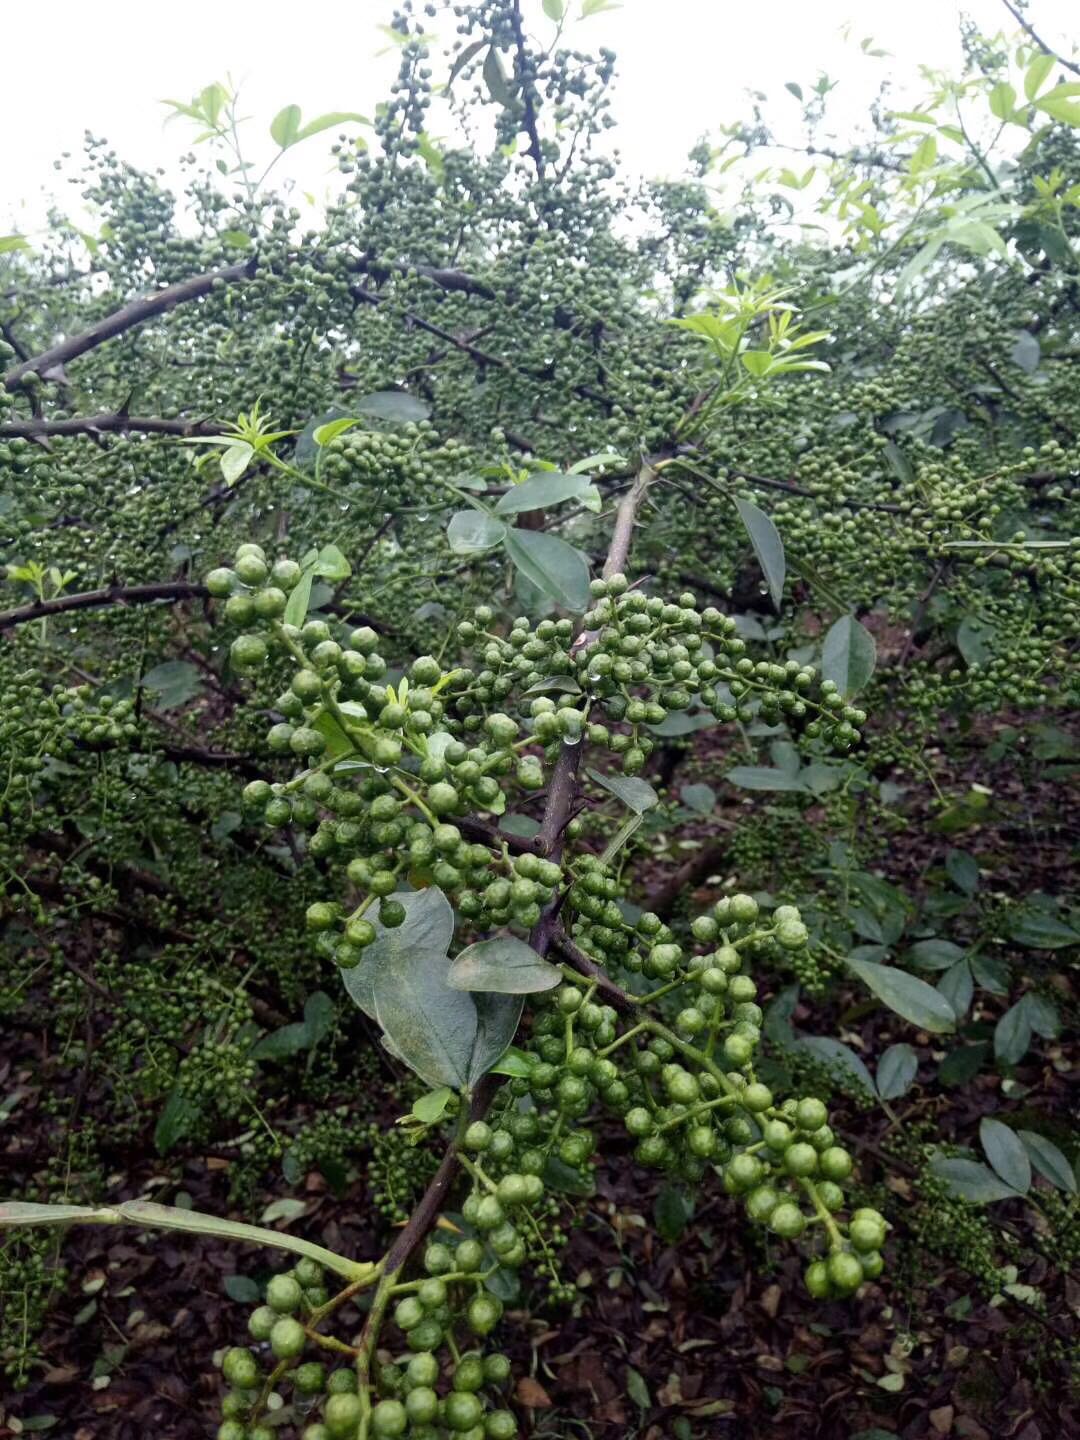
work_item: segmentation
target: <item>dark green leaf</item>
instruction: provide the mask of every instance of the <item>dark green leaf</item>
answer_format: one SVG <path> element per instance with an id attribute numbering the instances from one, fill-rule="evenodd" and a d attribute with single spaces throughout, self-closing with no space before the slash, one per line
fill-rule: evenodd
<path id="1" fill-rule="evenodd" d="M 989 1042 L 981 1042 L 971 1045 L 961 1046 L 949 1053 L 939 1066 L 938 1077 L 942 1084 L 952 1086 L 966 1085 L 975 1076 L 989 1057 L 991 1049 Z"/>
<path id="2" fill-rule="evenodd" d="M 917 1074 L 918 1062 L 917 1054 L 911 1046 L 902 1043 L 890 1046 L 882 1055 L 876 1069 L 876 1083 L 879 1096 L 884 1100 L 898 1099 L 909 1090 Z"/>
<path id="3" fill-rule="evenodd" d="M 454 961 L 448 974 L 448 984 L 460 990 L 495 992 L 505 994 L 524 994 L 544 991 L 555 987 L 562 980 L 561 972 L 523 941 L 511 936 L 502 936 L 474 943 L 462 951 Z"/>
<path id="4" fill-rule="evenodd" d="M 996 1174 L 1015 1191 L 1025 1195 L 1031 1186 L 1031 1162 L 1021 1140 L 1011 1128 L 995 1118 L 985 1116 L 980 1122 L 980 1140 L 985 1154 Z"/>
<path id="5" fill-rule="evenodd" d="M 541 592 L 571 611 L 580 612 L 588 607 L 590 600 L 588 561 L 582 552 L 555 536 L 542 531 L 511 529 L 505 534 L 505 547 L 512 561 Z"/>
<path id="6" fill-rule="evenodd" d="M 892 1010 L 920 1028 L 936 1033 L 949 1033 L 955 1029 L 955 1014 L 945 997 L 924 981 L 897 968 L 849 958 L 847 962 L 852 971 Z"/>
<path id="7" fill-rule="evenodd" d="M 1053 1002 L 1033 992 L 1028 992 L 1021 1002 L 1024 1008 L 1031 1030 L 1045 1039 L 1054 1039 L 1060 1031 L 1060 1018 Z"/>
<path id="8" fill-rule="evenodd" d="M 693 1198 L 681 1187 L 671 1184 L 665 1184 L 658 1192 L 654 1205 L 654 1216 L 657 1229 L 664 1240 L 669 1244 L 675 1243 L 683 1233 L 694 1212 Z"/>
<path id="9" fill-rule="evenodd" d="M 872 636 L 853 615 L 844 615 L 831 626 L 824 639 L 822 653 L 822 677 L 836 684 L 844 698 L 849 699 L 867 684 L 873 673 L 876 660 L 876 647 Z"/>
<path id="10" fill-rule="evenodd" d="M 785 560 L 783 543 L 774 523 L 766 513 L 750 501 L 736 497 L 735 505 L 746 529 L 766 580 L 774 606 L 779 610 L 781 605 L 785 576 Z"/>
<path id="11" fill-rule="evenodd" d="M 141 683 L 144 688 L 156 693 L 155 708 L 162 710 L 177 708 L 201 693 L 202 687 L 199 669 L 193 663 L 180 660 L 170 660 L 157 665 L 143 675 Z"/>
<path id="12" fill-rule="evenodd" d="M 595 1191 L 595 1185 L 591 1172 L 583 1172 L 567 1164 L 556 1155 L 549 1155 L 546 1161 L 542 1176 L 548 1189 L 583 1198 L 591 1197 Z"/>
<path id="13" fill-rule="evenodd" d="M 1038 1133 L 1028 1130 L 1017 1132 L 1033 1166 L 1043 1177 L 1058 1188 L 1070 1194 L 1077 1195 L 1078 1187 L 1076 1173 L 1061 1150 L 1052 1142 Z"/>
<path id="14" fill-rule="evenodd" d="M 469 995 L 461 991 L 452 993 L 465 995 L 473 1002 L 476 1019 L 476 1028 L 467 1073 L 470 1088 L 505 1055 L 516 1034 L 525 1001 L 521 995 L 484 992 Z"/>
<path id="15" fill-rule="evenodd" d="M 979 883 L 979 874 L 977 862 L 970 854 L 958 849 L 950 849 L 947 854 L 945 864 L 946 871 L 953 884 L 965 894 L 972 895 L 977 891 Z"/>
<path id="16" fill-rule="evenodd" d="M 991 660 L 993 655 L 992 645 L 996 635 L 996 629 L 992 624 L 978 616 L 968 616 L 962 620 L 957 630 L 957 646 L 963 659 L 967 665 L 982 665 Z"/>
<path id="17" fill-rule="evenodd" d="M 1016 1191 L 997 1177 L 986 1165 L 972 1160 L 936 1155 L 930 1161 L 930 1171 L 944 1183 L 948 1192 L 955 1197 L 973 1203 L 987 1203 L 1003 1199 L 1018 1198 Z"/>
<path id="18" fill-rule="evenodd" d="M 1013 912 L 1008 918 L 1007 929 L 1009 936 L 1020 945 L 1035 949 L 1057 949 L 1080 945 L 1080 932 L 1054 916 L 1041 911 L 1022 910 Z"/>
<path id="19" fill-rule="evenodd" d="M 937 988 L 952 1008 L 957 1018 L 962 1019 L 967 1013 L 973 997 L 974 985 L 971 970 L 966 958 L 961 958 L 942 975 Z"/>
<path id="20" fill-rule="evenodd" d="M 1008 995 L 1010 973 L 1007 963 L 1002 959 L 974 953 L 969 959 L 976 984 L 996 995 Z"/>
<path id="21" fill-rule="evenodd" d="M 1008 1009 L 996 1024 L 994 1035 L 994 1052 L 997 1059 L 1011 1065 L 1018 1064 L 1028 1050 L 1031 1040 L 1031 1027 L 1023 999 Z"/>
<path id="22" fill-rule="evenodd" d="M 302 1022 L 294 1022 L 278 1028 L 262 1037 L 252 1048 L 250 1052 L 251 1058 L 258 1061 L 283 1059 L 289 1058 L 310 1048 L 310 1037 L 307 1025 Z"/>
<path id="23" fill-rule="evenodd" d="M 876 1086 L 864 1062 L 849 1046 L 831 1037 L 817 1036 L 800 1036 L 797 1042 L 798 1047 L 811 1053 L 831 1067 L 847 1075 L 854 1080 L 872 1097 L 876 1095 Z"/>
<path id="24" fill-rule="evenodd" d="M 237 1274 L 232 1274 L 225 1277 L 223 1287 L 229 1298 L 238 1303 L 252 1305 L 259 1303 L 261 1296 L 261 1291 L 257 1283 L 249 1277 Z"/>
<path id="25" fill-rule="evenodd" d="M 192 1127 L 199 1118 L 200 1108 L 190 1097 L 178 1088 L 174 1088 L 169 1095 L 154 1130 L 154 1144 L 159 1154 L 167 1154 Z"/>

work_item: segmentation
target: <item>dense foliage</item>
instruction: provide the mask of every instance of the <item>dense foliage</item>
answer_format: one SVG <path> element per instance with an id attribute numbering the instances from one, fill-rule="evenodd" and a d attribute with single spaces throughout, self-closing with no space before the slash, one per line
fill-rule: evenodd
<path id="1" fill-rule="evenodd" d="M 0 614 L 4 1023 L 42 1100 L 39 1131 L 13 1147 L 0 1278 L 24 1303 L 5 1307 L 0 1344 L 14 1386 L 34 1378 L 36 1334 L 65 1277 L 49 1226 L 121 1222 L 278 1246 L 296 1263 L 232 1296 L 251 1303 L 250 1342 L 225 1351 L 219 1438 L 517 1435 L 504 1306 L 559 1312 L 580 1290 L 559 1264 L 572 1218 L 587 1213 L 597 1164 L 661 1170 L 660 1229 L 673 1242 L 710 1185 L 738 1199 L 753 1227 L 798 1249 L 809 1295 L 830 1301 L 927 1285 L 928 1253 L 1042 1326 L 1049 1356 L 1065 1349 L 1047 1300 L 1076 1253 L 1076 1142 L 1062 1101 L 1080 914 L 1067 892 L 1080 604 L 1080 254 L 1080 71 L 1027 30 L 1009 42 L 966 33 L 963 78 L 929 76 L 919 109 L 879 106 L 855 147 L 828 141 L 828 79 L 792 92 L 805 162 L 786 170 L 764 112 L 695 150 L 683 180 L 642 184 L 621 174 L 607 139 L 613 55 L 580 49 L 606 6 L 486 0 L 394 14 L 399 80 L 371 117 L 281 110 L 270 127 L 278 151 L 335 136 L 339 194 L 313 221 L 246 162 L 235 94 L 217 83 L 174 111 L 198 128 L 182 196 L 91 138 L 77 185 L 100 222 L 92 235 L 56 213 L 47 236 L 0 240 L 0 545 L 10 606 Z M 361 1166 L 366 1202 L 351 1234 L 302 1239 L 308 1179 L 347 1194 Z M 194 1211 L 181 1179 L 187 1156 L 229 1156 L 220 1215 Z M 860 1108 L 889 1117 L 885 1148 L 864 1141 Z M 132 1155 L 153 1144 L 153 1184 L 125 1176 Z"/>

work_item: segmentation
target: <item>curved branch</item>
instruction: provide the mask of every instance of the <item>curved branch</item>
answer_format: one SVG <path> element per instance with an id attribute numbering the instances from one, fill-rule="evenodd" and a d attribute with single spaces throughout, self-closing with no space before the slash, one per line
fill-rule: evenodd
<path id="1" fill-rule="evenodd" d="M 218 282 L 231 283 L 253 278 L 257 261 L 253 257 L 247 261 L 202 274 L 166 287 L 129 303 L 78 334 L 11 368 L 4 374 L 3 383 L 7 389 L 14 389 L 29 374 L 40 374 L 75 358 L 138 325 L 181 304 L 207 294 Z"/>

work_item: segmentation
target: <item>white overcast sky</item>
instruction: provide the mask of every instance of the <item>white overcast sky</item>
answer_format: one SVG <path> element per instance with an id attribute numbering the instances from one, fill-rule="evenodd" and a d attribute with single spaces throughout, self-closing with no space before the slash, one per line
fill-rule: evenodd
<path id="1" fill-rule="evenodd" d="M 0 230 L 33 231 L 43 221 L 43 192 L 70 196 L 51 165 L 62 150 L 80 151 L 84 128 L 106 138 L 130 162 L 173 172 L 172 160 L 193 135 L 183 120 L 164 127 L 163 97 L 186 100 L 202 86 L 229 72 L 241 88 L 256 162 L 273 152 L 265 131 L 270 117 L 285 104 L 298 103 L 307 118 L 331 109 L 370 113 L 397 64 L 376 27 L 390 18 L 390 0 L 172 0 L 52 0 L 46 7 L 6 0 L 0 7 L 6 61 L 3 77 L 5 123 L 0 141 Z M 988 32 L 1016 26 L 999 0 L 629 0 L 620 8 L 579 23 L 570 41 L 587 49 L 606 43 L 618 53 L 617 132 L 624 160 L 644 176 L 676 173 L 693 141 L 719 124 L 747 115 L 744 92 L 757 89 L 790 106 L 793 120 L 799 107 L 782 89 L 787 80 L 810 86 L 821 70 L 841 81 L 832 113 L 857 125 L 880 77 L 909 78 L 921 64 L 954 69 L 959 57 L 958 22 L 962 10 Z M 1080 36 L 1079 0 L 1032 0 L 1030 16 L 1047 41 L 1070 53 Z M 332 182 L 322 136 L 293 151 L 281 168 L 307 190 L 321 195 Z M 539 0 L 523 0 L 540 37 L 551 33 Z M 867 62 L 857 49 L 865 35 L 892 56 Z M 852 38 L 841 38 L 846 21 Z"/>

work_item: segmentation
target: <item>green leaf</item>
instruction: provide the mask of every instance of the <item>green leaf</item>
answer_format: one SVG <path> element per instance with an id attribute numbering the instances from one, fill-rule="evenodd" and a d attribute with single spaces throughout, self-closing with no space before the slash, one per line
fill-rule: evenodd
<path id="1" fill-rule="evenodd" d="M 232 486 L 242 477 L 255 454 L 253 447 L 247 442 L 242 441 L 231 445 L 222 451 L 220 457 L 220 466 L 223 477 L 227 485 Z"/>
<path id="2" fill-rule="evenodd" d="M 583 475 L 555 472 L 535 472 L 519 484 L 513 485 L 496 501 L 495 510 L 501 514 L 514 514 L 551 507 L 571 499 L 580 501 L 596 491 L 594 485 Z"/>
<path id="3" fill-rule="evenodd" d="M 370 393 L 353 402 L 353 407 L 361 414 L 384 420 L 398 422 L 419 422 L 427 419 L 431 413 L 430 406 L 416 397 L 401 391 L 385 391 Z"/>
<path id="4" fill-rule="evenodd" d="M 371 921 L 376 931 L 376 939 L 364 949 L 360 964 L 341 972 L 345 989 L 352 1001 L 372 1019 L 376 1014 L 374 987 L 376 974 L 385 968 L 396 971 L 408 966 L 411 956 L 422 968 L 442 961 L 444 975 L 449 966 L 449 949 L 454 933 L 454 912 L 444 893 L 436 887 L 424 890 L 398 893 L 395 897 L 405 909 L 407 917 L 399 927 L 386 927 L 374 915 Z"/>
<path id="5" fill-rule="evenodd" d="M 351 565 L 337 546 L 331 544 L 322 547 L 310 566 L 314 575 L 335 582 L 343 581 L 351 575 Z"/>
<path id="6" fill-rule="evenodd" d="M 559 984 L 562 978 L 560 970 L 541 957 L 530 945 L 512 936 L 500 936 L 472 944 L 461 951 L 452 964 L 447 979 L 452 987 L 462 990 L 496 992 L 506 994 L 526 994 L 548 990 Z"/>
<path id="7" fill-rule="evenodd" d="M 287 1059 L 308 1049 L 310 1045 L 308 1028 L 304 1022 L 293 1022 L 266 1034 L 254 1045 L 249 1053 L 251 1058 L 258 1061 L 268 1060 Z"/>
<path id="8" fill-rule="evenodd" d="M 1080 85 L 1069 83 L 1057 86 L 1035 102 L 1035 107 L 1059 122 L 1073 126 L 1080 126 L 1080 100 L 1073 98 L 1080 93 Z"/>
<path id="9" fill-rule="evenodd" d="M 1016 104 L 1016 92 L 1013 86 L 1007 82 L 1002 81 L 995 84 L 989 93 L 988 102 L 991 113 L 997 118 L 1003 121 L 1007 121 L 1011 119 L 1014 113 Z"/>
<path id="10" fill-rule="evenodd" d="M 1041 361 L 1041 348 L 1037 337 L 1028 330 L 1020 330 L 1009 353 L 1009 359 L 1027 374 L 1033 374 L 1038 368 Z"/>
<path id="11" fill-rule="evenodd" d="M 483 67 L 483 76 L 491 99 L 505 108 L 512 104 L 512 97 L 500 57 L 496 48 L 492 45 L 488 50 Z"/>
<path id="12" fill-rule="evenodd" d="M 261 1298 L 261 1291 L 256 1282 L 249 1277 L 237 1274 L 232 1274 L 225 1277 L 223 1287 L 228 1297 L 238 1303 L 253 1305 L 258 1303 Z"/>
<path id="13" fill-rule="evenodd" d="M 589 768 L 586 772 L 590 779 L 614 795 L 630 810 L 637 815 L 641 815 L 659 803 L 659 796 L 649 783 L 639 778 L 603 774 Z"/>
<path id="14" fill-rule="evenodd" d="M 272 121 L 270 127 L 270 134 L 275 143 L 282 149 L 286 149 L 296 142 L 300 131 L 301 115 L 300 107 L 294 104 L 290 104 L 279 111 Z"/>
<path id="15" fill-rule="evenodd" d="M 778 768 L 768 767 L 737 766 L 725 773 L 725 778 L 732 784 L 740 788 L 764 791 L 784 791 L 809 793 L 809 788 L 799 776 Z"/>
<path id="16" fill-rule="evenodd" d="M 943 1085 L 954 1086 L 964 1085 L 970 1082 L 982 1067 L 989 1056 L 991 1047 L 986 1041 L 970 1045 L 961 1046 L 949 1053 L 939 1066 L 938 1077 Z"/>
<path id="17" fill-rule="evenodd" d="M 159 664 L 144 674 L 140 683 L 143 688 L 156 693 L 155 707 L 160 710 L 178 708 L 197 696 L 203 691 L 199 669 L 189 661 L 171 660 Z"/>
<path id="18" fill-rule="evenodd" d="M 422 953 L 407 953 L 398 945 L 374 971 L 372 988 L 376 1019 L 404 1062 L 430 1086 L 448 1085 L 460 1091 L 469 1085 L 470 1062 L 477 1033 L 476 1007 L 470 995 L 447 985 L 448 957 L 429 950 Z"/>
<path id="19" fill-rule="evenodd" d="M 1080 945 L 1080 932 L 1053 916 L 1042 911 L 1020 910 L 1012 913 L 1007 920 L 1007 933 L 1015 942 L 1028 948 L 1053 950 Z"/>
<path id="20" fill-rule="evenodd" d="M 307 123 L 296 133 L 292 143 L 297 143 L 329 129 L 354 124 L 370 126 L 372 122 L 363 115 L 353 112 L 343 112 L 335 111 L 326 113 Z"/>
<path id="21" fill-rule="evenodd" d="M 613 0 L 582 0 L 581 17 L 585 19 L 594 15 L 623 8 Z"/>
<path id="22" fill-rule="evenodd" d="M 685 1230 L 694 1213 L 694 1205 L 692 1197 L 682 1187 L 671 1184 L 664 1184 L 658 1192 L 654 1204 L 654 1216 L 657 1229 L 662 1237 L 669 1245 L 675 1243 Z"/>
<path id="23" fill-rule="evenodd" d="M 1023 1006 L 1032 1030 L 1046 1040 L 1055 1038 L 1060 1033 L 1060 1018 L 1053 1002 L 1033 992 L 1028 992 L 1020 1002 Z"/>
<path id="24" fill-rule="evenodd" d="M 513 1078 L 528 1078 L 532 1068 L 532 1062 L 524 1051 L 511 1044 L 496 1063 L 490 1067 L 491 1072 Z"/>
<path id="25" fill-rule="evenodd" d="M 944 1183 L 948 1193 L 957 1198 L 973 1203 L 987 1203 L 1004 1199 L 1018 1198 L 1017 1192 L 998 1178 L 986 1165 L 972 1160 L 936 1155 L 931 1158 L 929 1167 L 932 1174 Z"/>
<path id="26" fill-rule="evenodd" d="M 977 863 L 971 854 L 952 847 L 946 855 L 945 866 L 946 872 L 954 885 L 965 894 L 970 896 L 975 894 L 979 885 L 979 872 Z"/>
<path id="27" fill-rule="evenodd" d="M 848 699 L 864 687 L 872 676 L 876 660 L 876 647 L 873 637 L 855 617 L 849 614 L 841 617 L 831 626 L 824 639 L 822 653 L 822 677 L 836 684 L 844 698 Z"/>
<path id="28" fill-rule="evenodd" d="M 283 617 L 284 623 L 300 628 L 304 623 L 310 602 L 314 573 L 310 568 L 304 568 L 299 581 L 289 595 Z"/>
<path id="29" fill-rule="evenodd" d="M 996 1059 L 1010 1065 L 1017 1065 L 1026 1053 L 1030 1045 L 1032 1032 L 1028 1012 L 1023 999 L 1008 1009 L 997 1022 L 994 1033 L 994 1051 Z"/>
<path id="30" fill-rule="evenodd" d="M 997 632 L 994 625 L 978 616 L 966 616 L 957 628 L 957 647 L 967 666 L 984 664 L 991 660 L 993 653 L 991 648 Z"/>
<path id="31" fill-rule="evenodd" d="M 318 425 L 311 435 L 315 445 L 321 448 L 326 446 L 338 435 L 346 432 L 358 423 L 356 418 L 348 416 L 342 416 Z"/>
<path id="32" fill-rule="evenodd" d="M 484 37 L 464 47 L 455 58 L 448 77 L 447 88 L 449 90 L 456 78 L 470 61 L 484 49 L 488 42 Z"/>
<path id="33" fill-rule="evenodd" d="M 548 1155 L 542 1175 L 546 1188 L 562 1193 L 584 1198 L 592 1196 L 596 1190 L 591 1171 L 584 1172 L 567 1164 L 557 1155 Z"/>
<path id="34" fill-rule="evenodd" d="M 1038 1133 L 1028 1130 L 1020 1130 L 1019 1137 L 1035 1170 L 1056 1187 L 1070 1194 L 1077 1195 L 1078 1187 L 1076 1174 L 1063 1152 L 1052 1142 Z"/>
<path id="35" fill-rule="evenodd" d="M 640 1411 L 645 1411 L 651 1408 L 651 1398 L 647 1383 L 641 1374 L 632 1367 L 628 1366 L 626 1370 L 626 1392 Z M 659 1196 L 657 1203 L 659 1207 Z"/>
<path id="36" fill-rule="evenodd" d="M 909 1090 L 915 1078 L 918 1067 L 918 1056 L 910 1045 L 901 1043 L 890 1046 L 882 1055 L 876 1068 L 876 1085 L 878 1094 L 882 1100 L 898 1099 Z"/>
<path id="37" fill-rule="evenodd" d="M 435 1124 L 443 1116 L 455 1092 L 449 1086 L 441 1086 L 436 1089 L 428 1092 L 418 1098 L 411 1107 L 411 1115 L 425 1125 Z"/>
<path id="38" fill-rule="evenodd" d="M 465 509 L 457 512 L 452 516 L 447 529 L 447 536 L 451 551 L 459 555 L 468 555 L 487 551 L 502 543 L 507 534 L 507 527 L 487 513 L 474 509 Z"/>
<path id="39" fill-rule="evenodd" d="M 224 244 L 235 249 L 246 249 L 251 247 L 252 239 L 246 232 L 235 229 L 229 229 L 222 233 L 221 239 Z"/>
<path id="40" fill-rule="evenodd" d="M 711 786 L 701 783 L 682 785 L 680 792 L 680 802 L 700 815 L 710 815 L 715 808 L 717 798 L 716 793 Z"/>
<path id="41" fill-rule="evenodd" d="M 571 611 L 580 612 L 589 607 L 590 600 L 588 560 L 580 551 L 553 535 L 540 531 L 513 529 L 506 531 L 505 546 L 511 560 L 540 591 Z"/>
<path id="42" fill-rule="evenodd" d="M 855 1081 L 872 1097 L 876 1096 L 876 1085 L 865 1064 L 851 1047 L 831 1037 L 821 1036 L 799 1036 L 796 1043 L 798 1049 L 804 1050 L 815 1056 L 829 1066 L 843 1073 Z"/>
<path id="43" fill-rule="evenodd" d="M 565 0 L 543 0 L 543 12 L 550 19 L 555 22 L 561 21 L 565 12 Z"/>
<path id="44" fill-rule="evenodd" d="M 945 997 L 924 981 L 900 969 L 848 957 L 847 962 L 849 967 L 884 1004 L 913 1024 L 932 1033 L 949 1033 L 955 1030 L 955 1014 Z"/>
<path id="45" fill-rule="evenodd" d="M 782 540 L 773 522 L 765 512 L 748 500 L 736 497 L 735 505 L 749 536 L 753 548 L 765 577 L 774 606 L 779 612 L 783 593 L 785 574 L 785 560 Z"/>
<path id="46" fill-rule="evenodd" d="M 972 973 L 977 984 L 995 995 L 1008 995 L 1010 972 L 1007 963 L 1002 959 L 975 953 L 970 958 Z"/>
<path id="47" fill-rule="evenodd" d="M 471 996 L 476 1016 L 476 1030 L 468 1067 L 468 1082 L 471 1087 L 500 1061 L 510 1047 L 520 1022 L 524 1001 L 520 995 L 477 992 Z"/>
<path id="48" fill-rule="evenodd" d="M 974 984 L 969 964 L 966 958 L 962 958 L 947 970 L 939 982 L 937 988 L 949 1004 L 958 1019 L 964 1018 L 970 1007 L 974 991 Z"/>
<path id="49" fill-rule="evenodd" d="M 1031 1162 L 1020 1138 L 1010 1127 L 991 1117 L 984 1117 L 980 1124 L 980 1139 L 984 1152 L 994 1171 L 1011 1188 L 1021 1194 L 1026 1194 L 1031 1185 Z"/>
<path id="50" fill-rule="evenodd" d="M 25 237 L 19 234 L 11 234 L 4 236 L 0 236 L 0 254 L 9 253 L 20 250 L 28 250 L 32 248 L 30 244 Z"/>
<path id="51" fill-rule="evenodd" d="M 164 1155 L 169 1153 L 183 1136 L 190 1131 L 197 1121 L 201 1112 L 196 1102 L 178 1088 L 174 1088 L 168 1096 L 154 1129 L 154 1144 L 159 1154 Z"/>
<path id="52" fill-rule="evenodd" d="M 1025 70 L 1023 86 L 1025 96 L 1028 101 L 1033 101 L 1054 67 L 1055 59 L 1052 54 L 1044 52 L 1035 56 Z"/>

